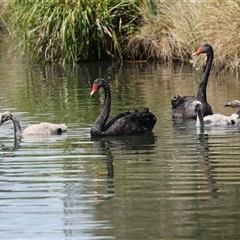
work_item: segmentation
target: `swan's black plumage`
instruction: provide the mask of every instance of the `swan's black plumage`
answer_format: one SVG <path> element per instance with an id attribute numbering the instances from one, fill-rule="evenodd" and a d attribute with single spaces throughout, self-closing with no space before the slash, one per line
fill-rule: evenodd
<path id="1" fill-rule="evenodd" d="M 173 96 L 175 97 L 171 100 L 172 108 L 172 117 L 175 118 L 183 118 L 187 119 L 191 118 L 196 119 L 196 115 L 197 114 L 192 111 L 192 103 L 197 100 L 201 102 L 202 106 L 203 116 L 211 115 L 214 113 L 213 112 L 210 105 L 208 104 L 207 99 L 206 90 L 212 64 L 212 63 L 214 56 L 213 48 L 208 44 L 204 44 L 192 55 L 198 55 L 203 53 L 207 53 L 207 58 L 205 67 L 203 68 L 203 72 L 201 80 L 199 84 L 199 86 L 197 96 Z"/>
<path id="2" fill-rule="evenodd" d="M 108 123 L 107 121 L 109 116 L 111 104 L 111 97 L 110 88 L 107 82 L 101 78 L 97 78 L 93 83 L 91 95 L 96 92 L 99 88 L 103 87 L 105 94 L 105 99 L 103 108 L 100 114 L 94 123 L 91 129 L 91 136 L 106 136 L 121 135 L 125 135 L 143 133 L 151 132 L 157 120 L 155 116 L 146 108 L 141 112 L 139 112 L 136 110 L 132 112 L 127 111 L 119 114 L 112 119 Z"/>

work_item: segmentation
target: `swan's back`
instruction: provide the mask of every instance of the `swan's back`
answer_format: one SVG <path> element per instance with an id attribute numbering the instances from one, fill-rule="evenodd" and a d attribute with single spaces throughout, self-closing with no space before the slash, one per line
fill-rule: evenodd
<path id="1" fill-rule="evenodd" d="M 227 116 L 220 114 L 216 114 L 210 115 L 203 117 L 202 110 L 202 103 L 199 101 L 195 101 L 193 102 L 193 106 L 194 112 L 198 113 L 197 114 L 197 117 L 196 126 L 199 126 L 198 127 L 202 125 L 207 126 L 221 126 L 232 125 L 236 124 L 236 122 L 231 116 Z"/>
<path id="2" fill-rule="evenodd" d="M 192 110 L 193 102 L 198 100 L 197 99 L 197 98 L 193 96 L 181 96 L 177 95 L 179 96 L 174 96 L 173 100 L 172 98 L 171 100 L 172 108 L 172 116 L 175 118 L 196 118 L 196 113 L 193 111 Z"/>
<path id="3" fill-rule="evenodd" d="M 25 135 L 45 135 L 60 134 L 67 131 L 67 126 L 64 124 L 54 124 L 46 122 L 43 122 L 39 124 L 35 124 L 28 127 L 24 130 L 23 130 L 22 134 Z"/>
<path id="4" fill-rule="evenodd" d="M 171 100 L 172 108 L 172 115 L 174 118 L 195 119 L 196 119 L 197 116 L 195 111 L 193 111 L 194 102 L 197 101 L 199 101 L 197 97 L 193 96 L 181 96 L 177 95 L 179 96 L 173 96 L 175 97 Z M 213 112 L 210 105 L 206 102 L 201 104 L 203 105 L 202 106 L 203 116 L 212 115 L 213 113 Z"/>
<path id="5" fill-rule="evenodd" d="M 219 126 L 234 125 L 235 123 L 234 119 L 230 116 L 226 116 L 221 114 L 212 114 L 214 115 L 205 116 L 204 119 L 204 125 L 207 126 Z"/>
<path id="6" fill-rule="evenodd" d="M 146 107 L 144 111 L 140 112 L 136 111 L 132 112 L 128 112 L 122 113 L 118 115 L 106 124 L 101 135 L 126 135 L 142 133 L 147 133 L 151 132 L 153 128 L 156 123 L 157 119 Z"/>

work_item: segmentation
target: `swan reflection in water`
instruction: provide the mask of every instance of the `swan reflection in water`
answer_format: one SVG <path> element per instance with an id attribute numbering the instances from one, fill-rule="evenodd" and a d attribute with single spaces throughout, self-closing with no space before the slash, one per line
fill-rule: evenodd
<path id="1" fill-rule="evenodd" d="M 106 162 L 105 160 L 107 172 L 107 190 L 108 198 L 112 198 L 112 197 L 114 193 L 114 182 L 113 180 L 114 176 L 114 172 L 113 157 L 112 155 L 109 147 L 107 147 L 105 141 L 100 140 L 98 141 L 94 141 L 93 146 L 97 151 L 99 155 L 105 155 L 106 157 Z M 99 175 L 98 173 L 98 177 L 100 177 Z"/>
<path id="2" fill-rule="evenodd" d="M 91 140 L 95 142 L 103 141 L 112 147 L 116 147 L 120 149 L 135 150 L 151 150 L 155 149 L 156 145 L 155 144 L 156 140 L 156 136 L 152 133 L 146 133 L 139 135 L 140 134 L 130 135 L 113 136 L 101 137 L 97 137 L 93 136 L 92 135 Z"/>
<path id="3" fill-rule="evenodd" d="M 155 146 L 156 138 L 153 133 L 144 133 L 146 134 L 136 135 L 115 136 L 101 137 L 91 137 L 91 141 L 93 142 L 93 148 L 96 149 L 97 154 L 106 156 L 105 161 L 107 173 L 107 194 L 109 194 L 108 198 L 112 198 L 114 193 L 114 162 L 118 161 L 117 156 L 113 156 L 111 149 L 116 148 L 122 151 L 127 151 L 126 154 L 130 150 L 136 151 L 135 154 L 146 154 L 146 152 L 151 153 L 151 151 L 155 149 L 156 145 Z"/>
<path id="4" fill-rule="evenodd" d="M 215 168 L 212 164 L 216 163 L 215 156 L 214 159 L 210 156 L 214 154 L 212 154 L 210 148 L 209 150 L 209 145 L 208 140 L 209 142 L 209 136 L 206 134 L 199 134 L 198 137 L 197 141 L 198 143 L 197 149 L 202 156 L 203 160 L 200 164 L 200 166 L 202 170 L 202 180 L 200 188 L 203 190 L 205 190 L 205 189 L 212 192 L 217 192 L 219 189 L 216 183 L 216 181 L 213 177 L 212 170 L 216 169 Z"/>
<path id="5" fill-rule="evenodd" d="M 209 129 L 205 129 L 204 134 L 198 127 L 196 130 L 196 120 L 184 119 L 174 119 L 173 124 L 173 137 L 174 151 L 173 153 L 174 165 L 179 163 L 174 159 L 185 159 L 185 156 L 188 160 L 192 156 L 198 156 L 193 158 L 194 165 L 197 164 L 199 170 L 197 170 L 197 177 L 200 169 L 201 175 L 201 180 L 198 187 L 204 192 L 216 192 L 219 190 L 216 181 L 213 176 L 212 172 L 217 167 L 213 166 L 217 163 L 217 153 L 215 153 L 213 148 L 209 144 L 209 139 L 215 139 L 215 135 L 212 133 L 216 133 L 214 129 L 210 129 L 212 134 L 207 134 Z M 219 133 L 223 134 L 223 130 L 220 131 L 220 127 L 216 128 L 218 135 Z M 206 193 L 203 197 L 207 197 Z M 190 163 L 192 170 L 192 163 Z M 189 165 L 186 166 L 189 167 Z"/>

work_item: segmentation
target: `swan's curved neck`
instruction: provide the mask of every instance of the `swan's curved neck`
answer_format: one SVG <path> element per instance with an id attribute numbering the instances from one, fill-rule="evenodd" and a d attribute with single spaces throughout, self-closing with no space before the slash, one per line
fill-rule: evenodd
<path id="1" fill-rule="evenodd" d="M 202 106 L 199 106 L 197 112 L 197 119 L 196 126 L 200 126 L 200 132 L 203 133 L 204 133 L 204 122 L 203 115 Z"/>
<path id="2" fill-rule="evenodd" d="M 239 110 L 232 114 L 231 117 L 237 119 L 239 119 L 240 117 L 240 108 Z"/>
<path id="3" fill-rule="evenodd" d="M 105 84 L 101 87 L 103 87 L 105 94 L 105 98 L 103 108 L 100 114 L 94 123 L 91 129 L 91 134 L 94 135 L 101 135 L 101 134 L 103 131 L 105 125 L 108 119 L 110 111 L 111 103 L 111 96 L 110 89 L 108 85 L 109 84 Z"/>
<path id="4" fill-rule="evenodd" d="M 20 124 L 16 117 L 13 115 L 12 114 L 11 119 L 14 125 L 14 130 L 15 134 L 19 134 L 19 136 L 22 132 Z"/>
<path id="5" fill-rule="evenodd" d="M 207 52 L 207 59 L 206 64 L 204 68 L 201 80 L 199 86 L 197 95 L 198 101 L 199 99 L 202 103 L 207 102 L 206 91 L 208 80 L 210 74 L 212 63 L 214 56 L 213 50 L 211 48 L 211 51 Z"/>

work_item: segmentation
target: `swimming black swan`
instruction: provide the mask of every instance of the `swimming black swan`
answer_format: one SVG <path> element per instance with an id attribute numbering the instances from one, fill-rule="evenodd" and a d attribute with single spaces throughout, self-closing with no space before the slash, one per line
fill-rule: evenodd
<path id="1" fill-rule="evenodd" d="M 21 130 L 21 127 L 19 122 L 17 119 L 11 112 L 7 111 L 7 112 L 2 113 L 1 117 L 0 126 L 5 122 L 11 119 L 14 125 L 14 133 L 19 136 L 26 135 L 43 135 L 60 134 L 67 131 L 67 126 L 64 124 L 54 124 L 46 122 L 41 122 L 43 123 L 33 125 L 28 127 L 24 130 Z"/>
<path id="2" fill-rule="evenodd" d="M 222 126 L 231 125 L 235 125 L 236 123 L 235 119 L 230 116 L 226 116 L 221 114 L 216 114 L 210 115 L 203 117 L 202 103 L 201 102 L 196 100 L 197 101 L 194 101 L 192 105 L 194 110 L 195 110 L 197 117 L 196 126 L 199 127 L 203 128 L 205 126 Z"/>
<path id="3" fill-rule="evenodd" d="M 111 97 L 110 88 L 107 82 L 103 78 L 98 78 L 93 82 L 91 94 L 89 95 L 93 95 L 98 89 L 102 87 L 105 93 L 105 99 L 103 108 L 100 114 L 93 125 L 91 129 L 91 136 L 106 136 L 121 135 L 125 135 L 151 132 L 157 120 L 155 116 L 146 108 L 141 113 L 136 110 L 132 112 L 123 112 L 116 116 L 111 120 L 107 123 L 106 123 L 108 119 L 110 111 L 111 103 Z"/>
<path id="4" fill-rule="evenodd" d="M 224 104 L 225 107 L 240 108 L 240 102 L 239 100 L 232 100 L 231 102 Z M 239 110 L 231 115 L 231 117 L 239 121 L 240 121 L 240 109 Z"/>
<path id="5" fill-rule="evenodd" d="M 191 105 L 193 101 L 197 100 L 201 101 L 202 105 L 203 112 L 203 116 L 212 115 L 213 113 L 211 107 L 207 102 L 206 90 L 212 64 L 212 63 L 214 56 L 213 48 L 208 44 L 204 44 L 192 55 L 198 55 L 204 53 L 208 54 L 207 55 L 206 65 L 204 67 L 202 76 L 201 80 L 199 84 L 197 96 L 173 96 L 175 97 L 171 100 L 172 108 L 172 117 L 177 118 L 183 118 L 187 119 L 191 118 L 195 119 L 196 117 L 196 113 L 192 112 L 191 109 Z"/>

